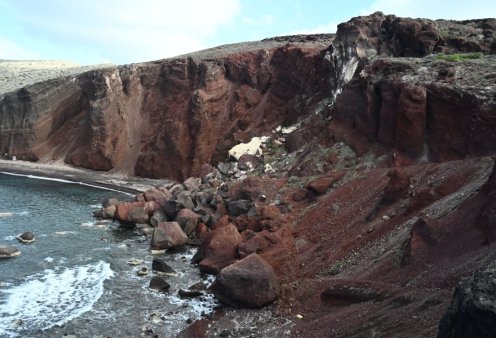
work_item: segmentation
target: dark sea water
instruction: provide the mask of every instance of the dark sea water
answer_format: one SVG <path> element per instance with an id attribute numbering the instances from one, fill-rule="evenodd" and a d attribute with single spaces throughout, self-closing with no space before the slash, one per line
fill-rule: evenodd
<path id="1" fill-rule="evenodd" d="M 188 264 L 195 250 L 191 248 L 179 253 L 167 253 L 159 256 L 176 270 L 177 275 L 166 278 L 171 285 L 171 291 L 165 295 L 147 289 L 151 276 L 141 277 L 136 273 L 140 266 L 151 267 L 152 256 L 149 251 L 149 240 L 111 222 L 100 222 L 92 217 L 92 212 L 98 208 L 102 200 L 109 197 L 125 199 L 130 197 L 116 192 L 75 184 L 0 174 L 0 245 L 16 245 L 22 252 L 22 256 L 0 260 L 0 337 L 60 337 L 71 334 L 80 337 L 133 337 L 142 336 L 145 329 L 150 329 L 161 337 L 172 337 L 187 325 L 185 320 L 200 318 L 202 314 L 211 312 L 215 304 L 212 298 L 205 296 L 195 300 L 182 300 L 177 295 L 177 289 L 185 288 L 203 279 L 195 267 Z M 15 236 L 26 231 L 33 231 L 37 240 L 29 245 L 18 243 Z M 138 266 L 131 266 L 126 262 L 132 258 L 143 259 L 144 263 Z"/>

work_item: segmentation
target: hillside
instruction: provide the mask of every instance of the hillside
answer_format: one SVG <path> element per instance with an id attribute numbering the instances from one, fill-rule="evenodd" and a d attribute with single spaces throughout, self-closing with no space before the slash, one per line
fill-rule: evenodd
<path id="1" fill-rule="evenodd" d="M 279 324 L 294 337 L 433 336 L 445 337 L 494 335 L 496 324 L 494 307 L 476 299 L 495 299 L 490 286 L 496 247 L 495 161 L 496 149 L 496 19 L 458 21 L 402 18 L 377 12 L 339 25 L 336 35 L 291 36 L 225 46 L 170 59 L 94 70 L 68 78 L 56 78 L 4 94 L 0 100 L 0 152 L 22 159 L 43 162 L 62 161 L 73 166 L 136 176 L 173 179 L 185 184 L 168 184 L 137 197 L 135 203 L 114 206 L 112 218 L 141 227 L 143 222 L 127 218 L 136 207 L 150 224 L 157 210 L 166 214 L 164 220 L 173 221 L 181 208 L 196 213 L 196 221 L 189 234 L 190 240 L 201 246 L 193 262 L 214 275 L 256 253 L 275 270 L 281 286 L 277 301 L 246 325 L 255 325 L 257 335 L 274 337 L 288 335 L 273 328 Z M 224 328 L 234 335 L 242 335 L 236 324 L 247 314 L 230 309 L 194 324 L 182 336 L 217 336 Z M 231 147 L 265 135 L 259 150 L 243 157 L 229 156 Z M 224 301 L 238 304 L 232 295 L 219 294 Z M 452 304 L 453 290 L 461 283 Z"/>

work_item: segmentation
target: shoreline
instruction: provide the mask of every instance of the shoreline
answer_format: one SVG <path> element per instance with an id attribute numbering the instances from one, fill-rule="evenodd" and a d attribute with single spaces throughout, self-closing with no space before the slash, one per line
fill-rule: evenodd
<path id="1" fill-rule="evenodd" d="M 70 184 L 79 184 L 96 188 L 110 190 L 121 193 L 132 195 L 142 192 L 154 187 L 172 181 L 165 179 L 152 179 L 140 177 L 132 177 L 119 174 L 72 167 L 65 164 L 57 163 L 44 163 L 24 161 L 18 160 L 17 161 L 0 159 L 0 173 L 12 175 L 22 176 L 35 179 L 46 179 L 63 182 Z"/>

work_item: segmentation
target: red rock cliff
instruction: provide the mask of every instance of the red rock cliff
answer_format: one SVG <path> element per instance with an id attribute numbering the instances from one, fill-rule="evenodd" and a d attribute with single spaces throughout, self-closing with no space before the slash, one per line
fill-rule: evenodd
<path id="1" fill-rule="evenodd" d="M 329 35 L 266 40 L 261 42 L 226 46 L 177 58 L 92 71 L 76 76 L 39 83 L 5 95 L 0 102 L 0 122 L 2 129 L 0 136 L 0 150 L 19 159 L 48 161 L 62 159 L 68 164 L 91 169 L 120 171 L 128 174 L 158 178 L 163 177 L 182 179 L 197 173 L 201 165 L 226 157 L 228 149 L 237 142 L 244 141 L 282 123 L 291 123 L 304 114 L 330 90 L 327 78 L 330 64 L 323 56 L 333 37 Z"/>

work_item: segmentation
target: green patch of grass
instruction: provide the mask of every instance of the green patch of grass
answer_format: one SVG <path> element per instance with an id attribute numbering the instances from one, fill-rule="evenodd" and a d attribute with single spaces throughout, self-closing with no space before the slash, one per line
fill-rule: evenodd
<path id="1" fill-rule="evenodd" d="M 436 59 L 439 60 L 453 62 L 458 62 L 468 60 L 479 59 L 481 58 L 483 54 L 479 52 L 475 52 L 473 53 L 466 53 L 460 54 L 462 53 L 450 54 L 437 54 Z"/>

